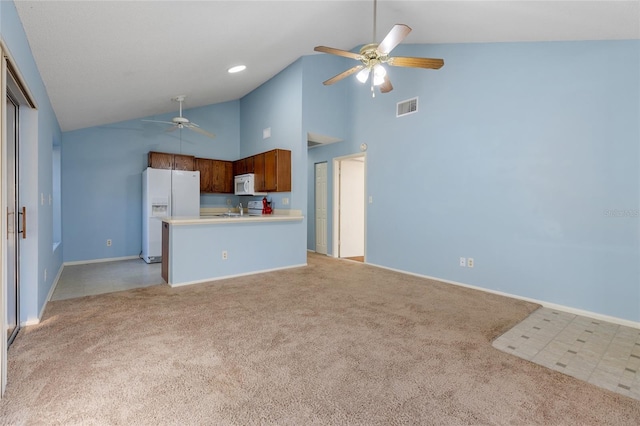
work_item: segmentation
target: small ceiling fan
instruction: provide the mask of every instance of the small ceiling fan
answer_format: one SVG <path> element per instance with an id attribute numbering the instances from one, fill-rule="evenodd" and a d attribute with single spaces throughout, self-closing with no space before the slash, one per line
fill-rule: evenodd
<path id="1" fill-rule="evenodd" d="M 412 31 L 409 26 L 402 24 L 396 24 L 385 37 L 381 43 L 373 43 L 365 45 L 361 48 L 359 53 L 323 46 L 314 47 L 315 51 L 322 52 L 359 60 L 362 64 L 353 67 L 323 82 L 324 85 L 330 85 L 358 72 L 356 78 L 364 84 L 369 78 L 369 74 L 373 74 L 371 81 L 371 93 L 375 97 L 374 86 L 378 86 L 381 93 L 390 92 L 393 88 L 385 69 L 382 65 L 387 64 L 391 66 L 433 69 L 439 69 L 444 65 L 444 61 L 440 59 L 413 57 L 389 57 L 390 52 Z M 373 17 L 373 39 L 376 39 L 376 28 L 377 0 L 374 0 Z"/>
<path id="2" fill-rule="evenodd" d="M 182 94 L 171 99 L 173 101 L 179 102 L 179 116 L 172 118 L 171 121 L 153 120 L 141 120 L 147 122 L 151 122 L 167 124 L 171 124 L 173 126 L 166 130 L 169 132 L 174 131 L 177 129 L 181 129 L 186 128 L 211 138 L 215 138 L 215 134 L 209 132 L 203 129 L 197 124 L 192 122 L 182 115 L 182 109 L 183 103 L 186 97 Z"/>

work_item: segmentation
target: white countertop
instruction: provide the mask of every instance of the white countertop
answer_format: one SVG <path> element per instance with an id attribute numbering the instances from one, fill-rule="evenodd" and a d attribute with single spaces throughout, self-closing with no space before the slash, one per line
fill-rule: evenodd
<path id="1" fill-rule="evenodd" d="M 304 218 L 299 210 L 277 210 L 274 214 L 269 215 L 251 216 L 246 213 L 242 216 L 218 216 L 219 212 L 200 212 L 205 214 L 198 217 L 171 217 L 163 218 L 163 222 L 173 225 L 188 225 L 211 224 L 244 223 L 265 222 L 300 221 Z"/>

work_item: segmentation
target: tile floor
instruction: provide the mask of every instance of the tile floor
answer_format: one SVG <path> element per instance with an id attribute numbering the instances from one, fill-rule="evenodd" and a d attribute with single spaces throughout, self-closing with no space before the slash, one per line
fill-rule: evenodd
<path id="1" fill-rule="evenodd" d="M 633 328 L 546 308 L 540 308 L 519 324 L 495 340 L 492 344 L 495 348 L 612 391 L 640 400 L 640 329 Z"/>
<path id="2" fill-rule="evenodd" d="M 117 261 L 65 266 L 52 296 L 52 301 L 106 293 L 163 284 L 167 285 L 161 277 L 161 263 L 147 264 L 141 259 L 133 259 L 131 260 Z"/>

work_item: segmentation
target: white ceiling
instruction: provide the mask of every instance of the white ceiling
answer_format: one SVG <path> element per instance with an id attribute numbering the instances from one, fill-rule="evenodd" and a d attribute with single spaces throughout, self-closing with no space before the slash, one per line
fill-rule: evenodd
<path id="1" fill-rule="evenodd" d="M 372 42 L 373 0 L 337 1 L 271 1 L 267 0 L 245 1 L 17 1 L 16 5 L 37 64 L 62 129 L 67 131 L 175 111 L 178 105 L 169 100 L 179 94 L 187 95 L 185 109 L 238 99 L 256 88 L 303 55 L 313 54 L 314 45 L 323 45 L 349 50 L 359 45 Z M 379 0 L 376 42 L 396 23 L 405 23 L 414 29 L 404 42 L 408 44 L 525 41 L 640 39 L 640 1 L 414 1 Z M 226 72 L 229 66 L 246 63 L 247 71 L 232 75 Z"/>

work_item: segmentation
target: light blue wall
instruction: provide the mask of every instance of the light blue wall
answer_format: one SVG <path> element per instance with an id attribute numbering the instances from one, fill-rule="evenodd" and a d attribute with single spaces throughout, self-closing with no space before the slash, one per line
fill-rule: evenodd
<path id="1" fill-rule="evenodd" d="M 309 195 L 307 201 L 307 248 L 315 251 L 315 174 L 314 164 L 320 162 L 328 162 L 328 188 L 333 186 L 333 165 L 330 159 L 352 153 L 354 148 L 348 139 L 351 120 L 351 90 L 357 83 L 354 78 L 348 78 L 327 87 L 322 82 L 358 64 L 353 60 L 331 55 L 311 55 L 303 58 L 304 71 L 303 78 L 303 129 L 305 133 L 310 132 L 341 139 L 343 141 L 325 146 L 318 146 L 308 150 L 307 171 L 307 190 Z M 332 229 L 333 214 L 328 213 L 328 230 Z M 332 235 L 328 235 L 328 253 L 331 254 L 332 244 Z M 332 212 L 333 204 L 333 199 L 329 196 L 328 203 L 328 212 Z"/>
<path id="2" fill-rule="evenodd" d="M 264 84 L 240 100 L 240 120 L 241 124 L 240 143 L 240 156 L 245 157 L 277 148 L 291 150 L 292 174 L 292 191 L 288 193 L 271 193 L 268 198 L 274 202 L 276 209 L 294 209 L 306 211 L 307 190 L 306 185 L 306 132 L 303 137 L 302 124 L 302 60 L 298 60 Z M 271 137 L 263 140 L 263 132 L 264 128 L 271 128 Z M 284 197 L 289 198 L 289 206 L 283 205 L 282 201 Z M 243 201 L 261 198 L 247 197 L 242 197 Z"/>
<path id="3" fill-rule="evenodd" d="M 239 157 L 239 100 L 209 106 L 185 110 L 184 115 L 205 129 L 216 134 L 216 139 L 211 139 L 189 130 L 176 131 L 167 133 L 165 124 L 144 122 L 138 119 L 63 133 L 62 146 L 63 226 L 64 262 L 133 256 L 139 255 L 141 248 L 141 201 L 142 193 L 141 174 L 147 164 L 147 152 L 152 151 L 182 153 L 198 157 L 234 160 Z M 231 198 L 237 204 L 235 196 L 215 195 L 202 195 L 201 206 L 224 206 L 227 198 Z M 176 113 L 146 118 L 169 121 Z M 112 239 L 113 243 L 111 247 L 106 246 L 106 239 Z"/>
<path id="4" fill-rule="evenodd" d="M 309 155 L 317 162 L 357 149 L 360 143 L 367 142 L 367 186 L 375 201 L 367 209 L 367 262 L 635 321 L 640 321 L 640 220 L 637 213 L 640 206 L 640 41 L 634 41 L 428 45 L 424 46 L 399 45 L 394 55 L 438 57 L 446 61 L 440 71 L 396 68 L 388 69 L 395 90 L 372 99 L 367 86 L 353 92 L 353 106 L 348 149 L 328 146 Z M 419 113 L 396 119 L 396 102 L 419 96 Z M 474 269 L 458 267 L 458 257 L 474 257 Z M 606 211 L 629 212 L 627 217 L 611 217 Z"/>
<path id="5" fill-rule="evenodd" d="M 306 265 L 305 236 L 304 225 L 301 220 L 278 222 L 254 222 L 198 225 L 170 225 L 170 233 L 169 282 L 173 285 L 185 284 L 296 266 Z M 222 260 L 222 251 L 227 251 L 228 256 L 227 260 Z"/>
<path id="6" fill-rule="evenodd" d="M 53 211 L 48 202 L 48 197 L 52 192 L 52 147 L 55 140 L 60 140 L 61 132 L 33 57 L 23 28 L 13 2 L 4 1 L 0 3 L 0 34 L 37 105 L 37 110 L 22 108 L 20 113 L 21 165 L 21 204 L 27 207 L 29 221 L 27 239 L 22 241 L 21 260 L 21 280 L 20 299 L 21 319 L 22 323 L 36 321 L 44 305 L 57 273 L 62 264 L 62 247 L 53 250 Z M 41 194 L 45 197 L 45 203 L 40 204 Z M 46 268 L 48 278 L 43 277 Z"/>

